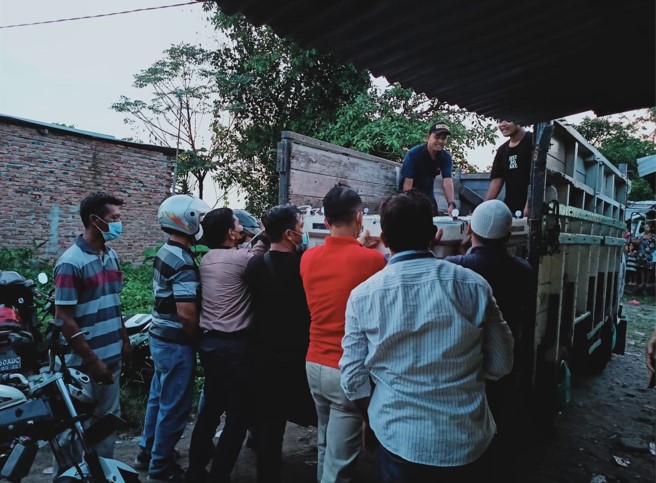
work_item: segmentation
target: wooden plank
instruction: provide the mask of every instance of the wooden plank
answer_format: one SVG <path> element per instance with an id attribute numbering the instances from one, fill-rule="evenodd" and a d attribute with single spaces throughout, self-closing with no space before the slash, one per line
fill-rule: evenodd
<path id="1" fill-rule="evenodd" d="M 366 181 L 383 185 L 395 186 L 398 168 L 399 171 L 402 165 L 395 163 L 385 163 L 363 159 L 359 157 L 342 155 L 330 152 L 322 151 L 316 148 L 294 144 L 292 148 L 290 170 L 331 176 L 344 179 Z"/>
<path id="2" fill-rule="evenodd" d="M 322 199 L 329 190 L 338 183 L 347 184 L 357 192 L 362 198 L 365 207 L 370 209 L 372 213 L 378 213 L 379 206 L 382 200 L 388 196 L 397 192 L 392 185 L 383 185 L 356 180 L 351 180 L 334 176 L 292 170 L 290 174 L 290 190 L 289 197 L 291 202 L 295 204 L 300 202 L 300 200 L 318 200 L 318 202 L 309 203 L 305 201 L 300 204 L 312 204 L 313 207 L 320 207 Z"/>
<path id="3" fill-rule="evenodd" d="M 353 150 L 348 148 L 322 141 L 313 138 L 289 131 L 282 131 L 282 139 L 288 139 L 293 140 L 295 144 L 300 144 L 317 148 L 323 151 L 327 151 L 338 154 L 362 159 L 374 162 L 390 163 L 396 165 L 400 164 L 389 160 Z"/>

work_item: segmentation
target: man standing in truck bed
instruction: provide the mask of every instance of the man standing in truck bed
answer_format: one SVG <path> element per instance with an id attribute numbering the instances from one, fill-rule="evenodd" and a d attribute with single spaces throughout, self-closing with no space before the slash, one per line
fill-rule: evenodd
<path id="1" fill-rule="evenodd" d="M 510 138 L 498 148 L 493 163 L 491 175 L 491 182 L 484 201 L 496 199 L 505 183 L 506 190 L 504 201 L 514 216 L 518 210 L 524 216 L 528 216 L 528 190 L 530 181 L 533 147 L 533 138 L 532 133 L 527 131 L 520 125 L 509 121 L 499 120 L 498 127 L 503 136 Z"/>
<path id="2" fill-rule="evenodd" d="M 434 184 L 436 176 L 441 174 L 444 194 L 447 204 L 447 209 L 449 216 L 456 205 L 454 199 L 454 187 L 452 177 L 452 158 L 449 152 L 445 150 L 447 139 L 451 133 L 447 124 L 439 123 L 430 126 L 426 139 L 426 143 L 414 147 L 406 154 L 401 171 L 401 182 L 400 191 L 405 192 L 414 188 L 423 193 L 431 200 L 434 216 L 438 211 L 438 207 L 434 192 Z"/>

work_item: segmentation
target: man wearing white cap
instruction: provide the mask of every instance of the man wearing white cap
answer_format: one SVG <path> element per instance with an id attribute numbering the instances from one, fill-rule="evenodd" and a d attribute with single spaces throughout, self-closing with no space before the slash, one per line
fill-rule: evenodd
<path id="1" fill-rule="evenodd" d="M 425 194 L 432 201 L 433 215 L 437 214 L 438 205 L 434 193 L 434 183 L 436 176 L 441 175 L 444 194 L 447 204 L 447 211 L 450 217 L 452 209 L 456 208 L 453 182 L 452 177 L 452 167 L 453 161 L 451 155 L 445 148 L 448 137 L 451 133 L 449 127 L 441 122 L 430 126 L 426 137 L 426 143 L 414 147 L 406 154 L 401 171 L 401 180 L 400 191 L 404 192 L 414 188 Z"/>
<path id="2" fill-rule="evenodd" d="M 447 260 L 475 271 L 489 282 L 498 305 L 513 334 L 515 341 L 514 367 L 511 373 L 497 381 L 488 381 L 486 388 L 488 403 L 497 424 L 497 434 L 495 443 L 498 453 L 497 460 L 503 481 L 508 482 L 514 481 L 512 474 L 513 464 L 511 458 L 517 454 L 514 448 L 516 421 L 518 408 L 517 383 L 523 360 L 522 347 L 526 346 L 522 339 L 522 326 L 528 321 L 527 312 L 531 283 L 531 267 L 525 259 L 507 254 L 506 243 L 510 237 L 513 217 L 507 205 L 499 200 L 490 200 L 482 203 L 473 212 L 469 229 L 473 245 L 466 254 L 446 257 Z"/>

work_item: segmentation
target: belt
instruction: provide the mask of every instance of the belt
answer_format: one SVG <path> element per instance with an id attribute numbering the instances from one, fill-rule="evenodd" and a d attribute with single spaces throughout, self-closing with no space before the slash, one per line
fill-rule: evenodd
<path id="1" fill-rule="evenodd" d="M 193 344 L 189 336 L 181 329 L 170 327 L 151 326 L 149 329 L 149 335 L 159 340 L 166 342 L 182 345 L 193 345 Z"/>
<path id="2" fill-rule="evenodd" d="M 216 330 L 207 330 L 202 333 L 203 337 L 217 338 L 226 339 L 244 339 L 248 338 L 252 335 L 252 331 L 250 328 L 246 328 L 237 331 L 227 332 Z"/>

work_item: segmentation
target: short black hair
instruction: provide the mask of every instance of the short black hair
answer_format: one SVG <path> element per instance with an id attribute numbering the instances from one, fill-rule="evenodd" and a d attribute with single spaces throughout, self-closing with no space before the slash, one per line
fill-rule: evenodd
<path id="1" fill-rule="evenodd" d="M 345 225 L 354 221 L 358 213 L 362 208 L 362 200 L 355 190 L 346 185 L 338 184 L 327 193 L 323 199 L 323 207 L 325 217 L 329 224 L 337 226 Z"/>
<path id="2" fill-rule="evenodd" d="M 381 228 L 388 246 L 392 251 L 397 252 L 408 250 L 424 250 L 428 248 L 435 235 L 436 230 L 433 223 L 432 206 L 430 199 L 426 195 L 414 189 L 405 192 L 391 195 L 382 202 L 380 210 L 380 216 Z"/>
<path id="3" fill-rule="evenodd" d="M 235 225 L 234 212 L 229 208 L 224 207 L 209 211 L 204 217 L 201 223 L 203 230 L 203 239 L 209 248 L 213 249 L 223 245 L 230 229 L 234 229 Z"/>
<path id="4" fill-rule="evenodd" d="M 103 219 L 108 212 L 107 205 L 123 206 L 124 202 L 122 199 L 104 192 L 95 192 L 86 196 L 80 203 L 80 216 L 85 228 L 89 226 L 90 218 L 91 215 L 95 215 Z"/>
<path id="5" fill-rule="evenodd" d="M 272 207 L 263 215 L 262 220 L 264 226 L 267 234 L 270 241 L 275 243 L 281 241 L 286 230 L 295 230 L 298 221 L 301 215 L 301 211 L 293 204 L 286 204 Z"/>

